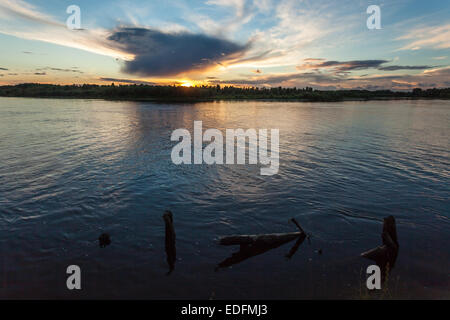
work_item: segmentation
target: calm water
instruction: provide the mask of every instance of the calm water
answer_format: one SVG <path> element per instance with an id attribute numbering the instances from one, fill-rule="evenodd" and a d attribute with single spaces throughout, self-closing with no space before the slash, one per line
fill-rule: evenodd
<path id="1" fill-rule="evenodd" d="M 0 98 L 0 298 L 294 298 L 358 298 L 365 283 L 365 269 L 371 262 L 358 256 L 361 252 L 379 245 L 383 217 L 393 214 L 396 218 L 400 245 L 399 257 L 389 280 L 389 295 L 399 297 L 450 298 L 450 240 L 450 101 L 399 101 L 328 103 L 229 102 L 187 104 L 163 104 L 85 100 L 69 100 Z M 171 132 L 178 128 L 192 129 L 194 120 L 203 120 L 203 128 L 280 128 L 280 170 L 278 176 L 259 176 L 259 166 L 236 166 L 174 165 L 171 161 Z M 215 240 L 220 235 L 267 233 L 296 231 L 287 221 L 295 216 L 305 230 L 312 234 L 311 243 L 305 241 L 290 261 L 284 258 L 293 242 L 215 273 L 214 267 L 238 248 L 218 246 Z M 164 248 L 164 224 L 161 216 L 165 209 L 173 210 L 177 237 L 177 260 L 175 270 L 169 277 Z M 75 263 L 82 268 L 82 292 L 69 292 L 66 288 L 66 267 Z M 101 249 L 96 239 L 104 231 L 111 233 L 112 245 Z M 322 248 L 322 256 L 315 252 Z"/>

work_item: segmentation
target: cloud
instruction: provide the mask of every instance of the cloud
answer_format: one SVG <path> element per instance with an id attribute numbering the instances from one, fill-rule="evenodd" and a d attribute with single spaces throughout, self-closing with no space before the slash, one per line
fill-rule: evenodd
<path id="1" fill-rule="evenodd" d="M 302 73 L 292 73 L 269 75 L 266 76 L 252 77 L 248 79 L 239 79 L 229 80 L 215 81 L 211 81 L 211 83 L 218 84 L 228 84 L 248 86 L 262 86 L 260 85 L 268 86 L 281 85 L 290 86 L 294 86 L 293 81 L 307 85 L 311 82 L 336 82 L 342 80 L 342 76 L 331 74 L 325 74 L 314 72 Z"/>
<path id="2" fill-rule="evenodd" d="M 318 58 L 307 58 L 302 61 L 309 63 L 308 62 L 310 63 L 311 62 L 318 62 L 323 61 L 326 59 Z"/>
<path id="3" fill-rule="evenodd" d="M 3 70 L 6 71 L 10 69 L 0 67 L 0 70 Z"/>
<path id="4" fill-rule="evenodd" d="M 434 76 L 446 76 L 450 77 L 450 67 L 444 67 L 442 68 L 437 68 L 429 70 L 426 70 L 425 69 L 424 74 L 431 77 Z"/>
<path id="5" fill-rule="evenodd" d="M 39 68 L 35 70 L 37 71 L 41 71 L 45 70 L 50 71 L 67 72 L 79 73 L 83 73 L 82 71 L 78 70 L 76 69 L 78 68 L 66 69 L 51 67 L 47 67 L 45 68 Z"/>
<path id="6" fill-rule="evenodd" d="M 297 70 L 303 70 L 316 69 L 314 70 L 323 69 L 330 69 L 335 72 L 347 72 L 357 70 L 375 69 L 385 71 L 410 70 L 421 70 L 435 68 L 434 66 L 418 65 L 420 66 L 404 66 L 398 65 L 382 66 L 390 61 L 385 60 L 364 60 L 342 61 L 327 61 L 323 59 L 313 59 L 309 58 L 304 60 L 305 63 L 299 66 L 297 66 Z"/>
<path id="7" fill-rule="evenodd" d="M 450 24 L 445 24 L 447 25 L 428 27 L 421 27 L 414 29 L 410 31 L 406 34 L 396 39 L 399 40 L 410 40 L 411 42 L 398 50 L 418 50 L 424 48 L 442 49 L 446 49 L 450 48 Z"/>
<path id="8" fill-rule="evenodd" d="M 45 75 L 46 75 L 46 72 L 37 72 L 33 74 L 36 75 L 40 75 L 38 76 Z"/>
<path id="9" fill-rule="evenodd" d="M 173 33 L 166 33 L 155 29 L 139 28 L 117 28 L 108 38 L 108 40 L 117 43 L 129 53 L 134 56 L 134 60 L 126 61 L 122 71 L 131 74 L 136 74 L 142 76 L 169 76 L 194 71 L 200 71 L 219 64 L 225 64 L 229 60 L 234 59 L 240 56 L 248 49 L 248 45 L 242 45 L 223 39 L 211 36 L 200 34 L 194 34 L 185 32 Z"/>
<path id="10" fill-rule="evenodd" d="M 123 83 L 132 84 L 142 84 L 153 85 L 157 85 L 156 83 L 147 81 L 140 80 L 126 79 L 110 78 L 104 77 L 102 77 L 98 79 L 102 81 L 113 82 Z"/>
<path id="11" fill-rule="evenodd" d="M 263 11 L 265 6 L 258 5 L 257 1 L 237 0 L 209 0 L 204 3 L 211 6 L 216 6 L 220 8 L 231 9 L 232 14 L 223 14 L 224 18 L 217 20 L 218 19 L 213 19 L 208 16 L 194 12 L 188 13 L 186 19 L 194 23 L 204 32 L 211 35 L 217 36 L 217 35 L 221 36 L 237 32 L 243 26 L 248 23 L 254 18 L 258 11 Z M 190 8 L 185 8 L 186 11 L 191 11 Z"/>
<path id="12" fill-rule="evenodd" d="M 421 73 L 412 75 L 406 74 L 373 75 L 351 76 L 347 74 L 337 73 L 323 73 L 319 71 L 309 72 L 301 72 L 252 77 L 248 79 L 236 79 L 217 81 L 210 81 L 211 84 L 217 84 L 245 86 L 267 86 L 272 87 L 277 86 L 294 87 L 302 87 L 311 86 L 318 89 L 328 90 L 343 89 L 355 89 L 378 90 L 384 89 L 403 90 L 409 90 L 416 87 L 428 88 L 437 87 L 449 87 L 450 67 L 438 68 L 425 70 Z"/>
<path id="13" fill-rule="evenodd" d="M 357 70 L 361 70 L 380 67 L 382 63 L 383 64 L 389 62 L 386 60 L 365 60 L 343 61 L 324 61 L 320 60 L 316 62 L 317 58 L 311 62 L 308 61 L 304 64 L 296 67 L 299 70 L 314 69 L 331 68 L 335 70 L 340 72 L 345 71 Z"/>
<path id="14" fill-rule="evenodd" d="M 235 13 L 230 20 L 226 14 L 224 19 L 213 19 L 195 14 L 188 19 L 206 33 L 216 35 L 235 35 L 238 29 L 249 22 L 253 23 L 250 28 L 243 28 L 242 32 L 236 35 L 246 34 L 252 45 L 241 59 L 236 59 L 230 64 L 235 68 L 242 67 L 246 68 L 281 67 L 291 67 L 304 57 L 305 49 L 317 46 L 334 47 L 336 36 L 330 41 L 325 38 L 333 34 L 345 32 L 352 23 L 357 22 L 354 15 L 343 9 L 342 1 L 337 5 L 328 1 L 270 0 L 255 1 L 249 0 L 208 0 L 207 4 L 221 7 L 225 9 L 230 9 Z M 336 24 L 335 21 L 346 22 Z M 345 1 L 346 4 L 352 1 Z"/>
<path id="15" fill-rule="evenodd" d="M 42 41 L 83 50 L 99 54 L 128 60 L 134 57 L 121 49 L 117 44 L 111 43 L 106 39 L 109 31 L 100 29 L 94 30 L 72 30 L 68 29 L 65 23 L 58 21 L 50 16 L 40 12 L 38 8 L 22 0 L 0 0 L 0 33 L 15 36 L 21 38 Z"/>
<path id="16" fill-rule="evenodd" d="M 249 47 L 216 36 L 190 33 L 186 31 L 170 32 L 164 32 L 156 29 L 138 28 L 127 28 L 123 27 L 113 30 L 94 29 L 90 30 L 69 30 L 64 23 L 59 21 L 48 15 L 40 12 L 39 8 L 21 0 L 0 0 L 0 33 L 16 36 L 22 38 L 42 41 L 79 49 L 124 60 L 123 72 L 134 74 L 158 76 L 165 75 L 172 75 L 203 69 L 221 64 L 226 65 L 228 60 L 240 58 Z"/>
<path id="17" fill-rule="evenodd" d="M 390 65 L 392 66 L 379 67 L 378 70 L 388 71 L 407 70 L 421 70 L 435 68 L 432 66 L 424 66 L 426 65 L 418 66 L 406 66 L 394 65 Z"/>

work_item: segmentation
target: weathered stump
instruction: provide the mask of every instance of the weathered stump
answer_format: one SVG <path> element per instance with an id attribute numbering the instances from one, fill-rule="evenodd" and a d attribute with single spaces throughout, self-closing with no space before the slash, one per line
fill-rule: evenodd
<path id="1" fill-rule="evenodd" d="M 393 216 L 389 216 L 384 218 L 382 235 L 382 245 L 362 253 L 361 256 L 365 258 L 369 259 L 373 261 L 379 266 L 382 273 L 382 280 L 384 281 L 390 270 L 394 268 L 397 257 L 398 256 L 399 246 L 397 235 L 395 218 Z"/>
<path id="2" fill-rule="evenodd" d="M 111 242 L 110 235 L 107 233 L 103 233 L 99 236 L 98 241 L 99 239 L 99 245 L 102 249 L 103 248 L 107 246 L 112 243 Z"/>

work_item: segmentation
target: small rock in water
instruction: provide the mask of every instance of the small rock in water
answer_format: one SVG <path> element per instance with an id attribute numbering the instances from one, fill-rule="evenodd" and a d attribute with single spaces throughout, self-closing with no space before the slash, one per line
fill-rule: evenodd
<path id="1" fill-rule="evenodd" d="M 98 237 L 100 247 L 102 248 L 107 246 L 112 243 L 111 242 L 110 235 L 108 233 L 105 233 L 101 234 L 99 238 Z"/>

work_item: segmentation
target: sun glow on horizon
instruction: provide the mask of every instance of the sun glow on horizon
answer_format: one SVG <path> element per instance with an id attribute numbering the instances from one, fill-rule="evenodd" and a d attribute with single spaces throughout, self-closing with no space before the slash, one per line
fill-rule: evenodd
<path id="1" fill-rule="evenodd" d="M 180 82 L 180 86 L 183 87 L 194 87 L 196 85 L 193 81 L 189 80 L 181 80 Z"/>

